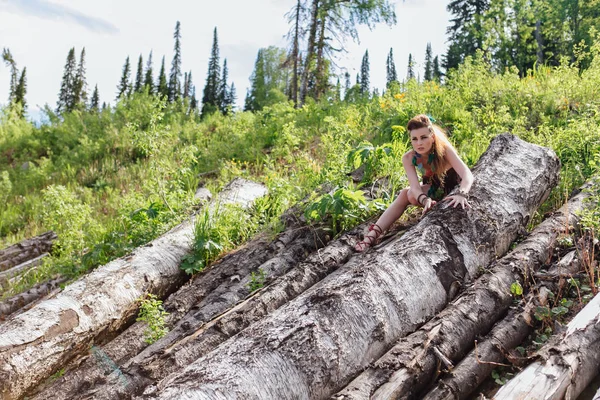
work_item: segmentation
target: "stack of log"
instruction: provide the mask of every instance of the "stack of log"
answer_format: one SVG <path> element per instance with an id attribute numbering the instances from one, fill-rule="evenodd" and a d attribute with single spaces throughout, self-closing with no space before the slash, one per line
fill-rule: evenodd
<path id="1" fill-rule="evenodd" d="M 40 264 L 41 260 L 51 252 L 53 242 L 57 237 L 54 232 L 49 231 L 38 236 L 24 240 L 0 251 L 0 287 L 2 282 L 6 282 L 10 279 Z"/>
<path id="2" fill-rule="evenodd" d="M 364 254 L 356 255 L 352 248 L 363 225 L 330 242 L 325 232 L 304 226 L 291 226 L 271 242 L 259 236 L 171 294 L 158 288 L 159 282 L 167 280 L 166 268 L 158 265 L 135 280 L 129 267 L 106 265 L 94 286 L 88 277 L 70 286 L 69 297 L 59 297 L 40 308 L 48 315 L 43 322 L 15 318 L 0 326 L 0 395 L 8 400 L 29 394 L 39 399 L 113 399 L 117 398 L 202 399 L 244 398 L 283 399 L 464 398 L 489 374 L 532 329 L 532 313 L 549 292 L 542 290 L 518 308 L 512 307 L 511 284 L 529 279 L 549 260 L 558 237 L 578 222 L 578 210 L 585 208 L 586 191 L 576 196 L 536 228 L 507 255 L 508 250 L 558 180 L 559 161 L 551 150 L 523 142 L 512 135 L 499 135 L 475 167 L 470 210 L 452 209 L 440 203 L 413 228 Z M 143 340 L 143 324 L 124 322 L 136 311 L 135 298 L 148 289 L 166 298 L 168 335 L 148 347 Z M 593 304 L 585 322 L 574 323 L 565 336 L 592 349 L 599 341 L 588 334 L 600 328 Z M 584 352 L 580 350 L 553 361 L 553 374 L 559 367 L 585 377 L 565 393 L 573 395 L 589 381 L 576 367 Z M 121 262 L 135 265 L 135 271 L 159 257 L 137 253 Z M 249 282 L 259 269 L 268 276 L 264 288 L 250 294 Z M 598 353 L 578 366 L 597 372 Z M 65 366 L 71 361 L 63 377 L 41 385 L 46 378 Z M 560 343 L 547 350 L 548 359 L 567 346 Z M 570 374 L 561 388 L 576 380 Z M 564 259 L 561 270 L 574 260 Z M 169 239 L 183 242 L 181 235 Z M 165 247 L 159 241 L 151 247 Z M 25 326 L 37 333 L 25 333 Z"/>

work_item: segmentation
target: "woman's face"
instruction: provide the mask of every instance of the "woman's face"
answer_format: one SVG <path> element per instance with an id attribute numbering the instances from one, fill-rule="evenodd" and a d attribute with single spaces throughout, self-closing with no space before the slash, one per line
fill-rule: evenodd
<path id="1" fill-rule="evenodd" d="M 414 150 L 421 154 L 426 154 L 430 152 L 432 148 L 434 141 L 434 135 L 426 126 L 421 128 L 415 129 L 410 132 L 411 142 Z"/>

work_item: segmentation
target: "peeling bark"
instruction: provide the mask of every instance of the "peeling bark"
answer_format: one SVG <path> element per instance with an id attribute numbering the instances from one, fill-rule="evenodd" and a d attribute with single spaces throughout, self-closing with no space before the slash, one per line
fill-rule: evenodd
<path id="1" fill-rule="evenodd" d="M 170 375 L 159 384 L 160 390 L 145 397 L 166 399 L 195 398 L 201 399 L 232 398 L 314 399 L 327 397 L 341 388 L 364 367 L 381 356 L 399 338 L 411 332 L 446 306 L 456 286 L 472 279 L 478 269 L 504 253 L 532 214 L 548 195 L 558 178 L 558 160 L 552 151 L 522 141 L 512 135 L 501 135 L 494 139 L 474 170 L 475 183 L 471 191 L 472 208 L 466 210 L 450 209 L 443 204 L 437 206 L 403 236 L 374 251 L 351 258 L 348 263 L 311 288 L 264 319 L 252 325 L 205 356 L 197 360 L 181 372 Z"/>
<path id="2" fill-rule="evenodd" d="M 433 352 L 434 345 L 452 361 L 460 360 L 471 349 L 476 338 L 487 333 L 498 319 L 502 318 L 512 303 L 511 284 L 516 281 L 523 283 L 523 278 L 542 266 L 550 259 L 557 238 L 566 227 L 574 225 L 579 221 L 578 211 L 584 208 L 584 199 L 590 196 L 587 192 L 582 192 L 538 226 L 511 252 L 491 266 L 490 273 L 482 276 L 454 302 L 416 332 L 404 338 L 392 348 L 389 352 L 361 374 L 342 391 L 334 397 L 338 399 L 365 399 L 412 398 L 427 386 L 435 376 L 438 366 L 438 358 Z"/>
<path id="3" fill-rule="evenodd" d="M 321 247 L 326 243 L 324 231 L 314 231 L 307 227 L 293 226 L 269 244 L 263 237 L 253 241 L 237 252 L 225 258 L 205 274 L 201 275 L 190 284 L 173 293 L 165 303 L 165 309 L 170 313 L 167 317 L 167 325 L 171 331 L 167 336 L 150 346 L 143 341 L 144 324 L 136 323 L 129 328 L 121 335 L 103 348 L 108 358 L 114 361 L 114 366 L 108 369 L 94 357 L 90 357 L 84 364 L 39 394 L 35 399 L 75 399 L 79 398 L 110 399 L 129 396 L 136 388 L 144 384 L 144 380 L 126 369 L 129 359 L 135 357 L 143 359 L 159 354 L 176 341 L 192 332 L 199 326 L 232 306 L 250 293 L 248 286 L 251 273 L 261 269 L 265 271 L 268 279 L 273 279 L 304 257 L 305 253 Z"/>
<path id="4" fill-rule="evenodd" d="M 524 307 L 522 306 L 517 309 L 510 310 L 508 315 L 503 320 L 496 324 L 486 338 L 479 343 L 475 340 L 475 349 L 454 368 L 449 372 L 449 376 L 439 381 L 435 387 L 421 399 L 425 400 L 442 399 L 447 400 L 466 399 L 491 373 L 497 366 L 502 365 L 506 358 L 512 359 L 511 351 L 524 341 L 533 330 L 535 323 L 535 314 L 537 305 L 546 305 L 549 290 L 542 288 L 538 299 L 534 302 L 536 296 L 530 296 Z"/>
<path id="5" fill-rule="evenodd" d="M 560 338 L 542 347 L 538 353 L 541 359 L 531 364 L 503 386 L 496 394 L 494 399 L 499 400 L 521 398 L 531 400 L 576 399 L 597 374 L 600 367 L 600 315 L 600 293 L 587 304 L 567 326 L 567 330 Z"/>
<path id="6" fill-rule="evenodd" d="M 55 297 L 42 302 L 26 312 L 15 316 L 0 326 L 0 398 L 11 399 L 22 396 L 76 356 L 85 353 L 97 338 L 114 336 L 134 317 L 138 307 L 137 299 L 149 292 L 162 297 L 170 293 L 182 284 L 186 278 L 179 265 L 183 257 L 191 252 L 193 235 L 193 217 L 165 234 L 130 254 L 95 270 L 67 287 Z M 221 204 L 235 202 L 247 207 L 252 200 L 265 194 L 265 187 L 245 180 L 235 180 L 227 186 L 219 197 Z"/>
<path id="7" fill-rule="evenodd" d="M 5 271 L 25 262 L 41 255 L 41 254 L 50 252 L 52 247 L 53 242 L 57 237 L 55 233 L 50 231 L 41 235 L 31 238 L 25 240 L 0 251 L 0 271 Z"/>

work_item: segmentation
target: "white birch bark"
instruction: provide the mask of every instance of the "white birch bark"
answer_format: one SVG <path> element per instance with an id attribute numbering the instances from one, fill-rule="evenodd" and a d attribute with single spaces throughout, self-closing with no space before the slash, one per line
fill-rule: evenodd
<path id="1" fill-rule="evenodd" d="M 249 327 L 185 369 L 164 379 L 156 393 L 147 393 L 147 397 L 166 399 L 207 399 L 236 398 L 317 399 L 327 397 L 339 389 L 371 362 L 377 359 L 401 337 L 411 332 L 446 306 L 456 285 L 473 278 L 478 269 L 503 254 L 557 181 L 559 164 L 555 154 L 550 150 L 526 143 L 511 135 L 501 135 L 494 139 L 474 170 L 475 183 L 471 191 L 472 208 L 467 210 L 450 209 L 442 204 L 426 215 L 418 225 L 380 249 L 358 256 L 298 297 L 259 322 Z"/>
<path id="2" fill-rule="evenodd" d="M 515 249 L 492 265 L 489 273 L 482 276 L 455 301 L 434 318 L 414 333 L 403 338 L 384 356 L 354 379 L 346 388 L 338 393 L 335 398 L 348 400 L 366 399 L 370 398 L 381 399 L 414 397 L 430 383 L 436 373 L 438 358 L 432 350 L 436 347 L 447 357 L 453 361 L 460 360 L 471 349 L 476 338 L 486 334 L 496 321 L 503 317 L 513 301 L 510 289 L 513 282 L 523 283 L 523 278 L 544 265 L 551 256 L 557 239 L 569 227 L 577 224 L 579 220 L 579 211 L 585 207 L 585 200 L 590 194 L 584 190 L 551 216 L 536 227 Z M 587 184 L 581 189 L 588 188 L 591 184 Z"/>
<path id="3" fill-rule="evenodd" d="M 566 331 L 559 340 L 550 343 L 542 347 L 539 352 L 541 360 L 533 363 L 518 374 L 501 388 L 493 398 L 497 400 L 519 399 L 538 400 L 575 400 L 597 374 L 600 368 L 600 294 L 597 294 L 576 316 L 567 326 Z"/>
<path id="4" fill-rule="evenodd" d="M 0 395 L 2 399 L 19 398 L 79 354 L 85 353 L 97 337 L 116 334 L 137 312 L 139 298 L 148 292 L 162 296 L 171 292 L 184 282 L 185 274 L 178 268 L 182 258 L 191 252 L 193 239 L 193 217 L 170 231 L 130 254 L 95 270 L 67 287 L 55 297 L 42 302 L 26 312 L 15 316 L 0 326 Z M 227 186 L 217 201 L 224 203 L 237 203 L 246 207 L 255 199 L 265 194 L 266 187 L 249 181 L 235 180 Z"/>

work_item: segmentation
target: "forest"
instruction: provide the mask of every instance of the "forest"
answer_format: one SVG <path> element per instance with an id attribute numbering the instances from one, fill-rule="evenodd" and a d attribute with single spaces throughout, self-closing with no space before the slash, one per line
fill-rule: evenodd
<path id="1" fill-rule="evenodd" d="M 183 27 L 175 22 L 173 53 L 169 69 L 164 55 L 157 69 L 152 53 L 125 60 L 114 98 L 105 98 L 86 80 L 86 49 L 69 49 L 56 105 L 46 105 L 41 124 L 28 120 L 27 69 L 4 47 L 2 57 L 11 81 L 8 102 L 0 114 L 0 398 L 382 398 L 468 398 L 475 395 L 511 398 L 528 389 L 528 398 L 576 398 L 589 386 L 591 400 L 598 387 L 600 323 L 581 324 L 600 320 L 600 269 L 597 261 L 600 220 L 600 0 L 449 0 L 448 51 L 437 56 L 426 46 L 423 76 L 416 72 L 413 53 L 398 69 L 392 47 L 385 62 L 387 86 L 375 89 L 370 83 L 371 61 L 367 49 L 356 78 L 336 67 L 335 61 L 347 40 L 358 40 L 358 26 L 394 25 L 399 8 L 387 0 L 298 0 L 286 15 L 288 48 L 268 47 L 258 50 L 243 109 L 236 107 L 238 94 L 219 51 L 218 28 L 214 28 L 207 78 L 200 93 L 190 72 L 181 71 Z M 438 207 L 421 219 L 419 209 L 411 209 L 392 229 L 381 245 L 361 256 L 353 253 L 353 243 L 408 183 L 400 158 L 411 147 L 406 125 L 411 116 L 428 113 L 446 132 L 461 157 L 474 172 L 473 207 L 467 214 Z M 563 380 L 543 380 L 550 373 Z"/>

